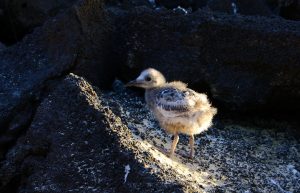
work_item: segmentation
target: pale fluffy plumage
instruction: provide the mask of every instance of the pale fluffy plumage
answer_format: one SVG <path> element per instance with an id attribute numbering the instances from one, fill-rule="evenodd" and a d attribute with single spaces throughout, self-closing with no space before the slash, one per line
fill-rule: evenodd
<path id="1" fill-rule="evenodd" d="M 213 116 L 216 114 L 217 110 L 211 106 L 205 94 L 201 94 L 194 91 L 186 87 L 184 83 L 178 81 L 164 84 L 163 86 L 151 89 L 147 89 L 145 95 L 146 101 L 149 107 L 154 113 L 155 116 L 158 120 L 162 128 L 163 128 L 168 132 L 173 134 L 178 133 L 182 133 L 190 135 L 198 134 L 207 129 L 211 124 Z"/>
<path id="2" fill-rule="evenodd" d="M 179 138 L 179 133 L 190 135 L 190 146 L 191 148 L 190 157 L 193 157 L 194 153 L 194 134 L 198 134 L 208 129 L 208 128 L 212 123 L 213 116 L 217 113 L 217 109 L 212 107 L 205 94 L 198 93 L 188 88 L 187 85 L 179 81 L 167 83 L 163 75 L 158 71 L 152 68 L 150 68 L 143 71 L 136 80 L 129 82 L 126 86 L 132 86 L 141 87 L 146 89 L 145 96 L 146 101 L 149 107 L 152 111 L 159 122 L 161 127 L 165 129 L 168 132 L 174 135 L 174 139 L 171 147 L 170 156 L 174 154 Z"/>

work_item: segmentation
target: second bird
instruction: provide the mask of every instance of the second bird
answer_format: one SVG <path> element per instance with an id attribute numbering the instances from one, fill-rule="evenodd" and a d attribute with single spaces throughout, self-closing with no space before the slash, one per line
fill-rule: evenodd
<path id="1" fill-rule="evenodd" d="M 131 86 L 140 87 L 145 89 L 145 99 L 148 106 L 154 114 L 160 125 L 164 129 L 169 133 L 173 134 L 174 138 L 170 152 L 170 157 L 173 156 L 178 142 L 180 133 L 186 134 L 190 136 L 189 142 L 191 150 L 190 155 L 191 159 L 194 155 L 194 135 L 202 132 L 206 130 L 211 126 L 213 117 L 217 112 L 216 108 L 212 107 L 206 95 L 187 88 L 187 85 L 179 81 L 170 82 L 166 82 L 165 77 L 158 71 L 152 68 L 150 68 L 145 70 L 134 80 L 128 83 L 127 86 Z"/>

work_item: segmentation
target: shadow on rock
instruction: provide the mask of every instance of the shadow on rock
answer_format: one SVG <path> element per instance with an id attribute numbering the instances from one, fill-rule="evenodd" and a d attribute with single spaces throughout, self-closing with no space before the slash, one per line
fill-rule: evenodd
<path id="1" fill-rule="evenodd" d="M 96 93 L 90 85 L 80 77 L 71 74 L 61 81 L 55 89 L 43 100 L 38 108 L 31 125 L 25 135 L 19 139 L 16 145 L 11 149 L 7 155 L 6 160 L 1 163 L 0 175 L 1 183 L 1 192 L 9 192 L 12 188 L 18 191 L 33 192 L 91 192 L 155 192 L 159 191 L 166 192 L 182 192 L 191 189 L 179 183 L 164 183 L 173 176 L 151 174 L 144 164 L 153 164 L 151 157 L 144 156 L 147 155 L 132 138 L 131 134 L 126 125 L 115 115 L 108 108 L 103 106 Z M 129 167 L 129 173 L 126 178 L 124 169 Z"/>

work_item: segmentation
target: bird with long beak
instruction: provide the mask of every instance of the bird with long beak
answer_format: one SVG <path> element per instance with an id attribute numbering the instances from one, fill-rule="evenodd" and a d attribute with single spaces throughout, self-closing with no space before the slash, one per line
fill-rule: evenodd
<path id="1" fill-rule="evenodd" d="M 130 86 L 140 87 L 145 89 L 145 99 L 148 106 L 158 121 L 161 127 L 169 133 L 174 135 L 174 137 L 169 155 L 173 156 L 178 142 L 180 133 L 189 135 L 190 137 L 189 142 L 191 151 L 190 152 L 190 158 L 194 158 L 194 135 L 202 132 L 206 130 L 211 126 L 213 117 L 217 112 L 216 108 L 212 107 L 206 95 L 187 88 L 187 85 L 179 81 L 170 82 L 166 82 L 165 78 L 162 73 L 152 68 L 148 68 L 139 75 L 136 80 L 131 81 L 125 85 Z"/>

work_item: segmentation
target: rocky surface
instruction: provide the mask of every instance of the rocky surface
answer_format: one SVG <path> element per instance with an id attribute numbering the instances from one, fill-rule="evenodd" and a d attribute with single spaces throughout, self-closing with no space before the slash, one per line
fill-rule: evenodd
<path id="1" fill-rule="evenodd" d="M 108 85 L 113 79 L 113 75 L 104 64 L 106 60 L 104 56 L 109 46 L 106 42 L 110 39 L 106 36 L 111 30 L 108 23 L 105 19 L 102 7 L 103 5 L 102 1 L 97 1 L 89 0 L 80 2 L 64 13 L 46 22 L 44 26 L 36 29 L 33 33 L 29 35 L 20 43 L 2 50 L 0 54 L 0 126 L 1 124 L 0 132 L 2 136 L 0 139 L 0 143 L 6 146 L 12 144 L 31 118 L 29 115 L 22 119 L 28 118 L 16 125 L 14 120 L 18 113 L 35 112 L 35 104 L 42 99 L 44 90 L 46 90 L 51 81 L 64 75 L 72 70 L 81 75 L 85 74 L 85 77 L 99 84 Z M 0 149 L 0 158 L 1 160 L 4 152 Z M 10 130 L 15 130 L 19 132 L 10 132 Z"/>
<path id="2" fill-rule="evenodd" d="M 0 24 L 7 15 L 4 3 L 13 2 L 22 7 L 22 2 L 28 3 L 24 12 L 18 12 L 25 17 L 19 17 L 30 26 L 29 8 L 44 10 L 46 22 L 13 46 L 0 45 L 0 192 L 196 192 L 299 192 L 299 137 L 289 129 L 291 122 L 267 123 L 259 127 L 249 126 L 255 120 L 251 115 L 246 124 L 240 125 L 238 121 L 232 119 L 234 113 L 251 112 L 257 116 L 275 111 L 281 118 L 299 111 L 299 69 L 300 23 L 277 18 L 242 16 L 247 13 L 226 14 L 209 10 L 203 1 L 190 1 L 186 10 L 179 8 L 168 10 L 151 1 L 141 0 L 116 1 L 112 0 L 84 0 L 59 2 L 67 5 L 56 9 L 50 4 L 29 4 L 36 1 L 0 1 Z M 171 137 L 161 130 L 145 106 L 140 93 L 125 90 L 121 84 L 114 85 L 115 93 L 97 89 L 97 93 L 87 81 L 101 89 L 110 87 L 116 77 L 125 80 L 135 78 L 140 71 L 149 66 L 157 68 L 163 72 L 169 80 L 180 79 L 199 91 L 207 92 L 220 113 L 213 127 L 207 132 L 197 136 L 197 157 L 193 160 L 186 159 L 188 138 L 182 136 L 176 158 L 172 160 L 164 155 L 170 145 Z M 290 9 L 293 1 L 281 1 L 279 12 L 277 12 L 278 2 L 267 1 L 273 13 L 278 14 Z M 255 14 L 262 11 L 254 7 Z M 224 122 L 224 116 L 231 120 Z M 0 28 L 0 36 L 4 28 Z"/>
<path id="3" fill-rule="evenodd" d="M 48 19 L 58 14 L 60 11 L 65 10 L 73 5 L 76 0 L 59 0 L 61 1 L 53 0 L 42 1 L 36 0 L 0 0 L 0 22 L 1 26 L 0 35 L 0 40 L 4 40 L 6 44 L 10 45 L 20 40 L 27 34 L 32 32 L 35 27 L 40 26 Z"/>
<path id="4" fill-rule="evenodd" d="M 279 125 L 275 128 L 246 127 L 230 122 L 218 119 L 214 121 L 215 124 L 208 131 L 201 134 L 196 137 L 196 150 L 195 159 L 191 160 L 187 158 L 189 154 L 188 137 L 182 135 L 177 150 L 177 154 L 175 159 L 170 159 L 164 155 L 170 148 L 172 142 L 171 137 L 166 134 L 158 125 L 151 114 L 146 107 L 143 99 L 134 93 L 124 90 L 119 86 L 116 92 L 112 92 L 100 94 L 109 108 L 121 118 L 122 122 L 127 125 L 133 135 L 133 138 L 139 141 L 155 159 L 166 167 L 177 172 L 177 178 L 190 182 L 189 186 L 197 188 L 197 192 L 205 191 L 203 192 L 296 192 L 300 190 L 300 172 L 299 153 L 300 149 L 299 138 L 295 137 L 292 133 L 287 132 L 287 125 Z M 156 166 L 148 166 L 152 168 Z"/>
<path id="5" fill-rule="evenodd" d="M 223 192 L 227 191 L 250 192 L 295 192 L 300 189 L 299 178 L 299 153 L 300 149 L 299 140 L 287 133 L 283 127 L 280 130 L 249 128 L 216 120 L 214 126 L 208 131 L 196 137 L 196 154 L 194 160 L 188 159 L 188 139 L 182 135 L 176 156 L 173 160 L 164 155 L 170 147 L 171 139 L 158 125 L 146 107 L 141 97 L 122 88 L 118 92 L 95 91 L 85 80 L 75 75 L 71 74 L 57 84 L 47 95 L 38 107 L 32 122 L 25 135 L 18 139 L 17 143 L 8 153 L 0 168 L 1 192 L 157 192 Z"/>
<path id="6" fill-rule="evenodd" d="M 167 74 L 167 79 L 179 79 L 189 83 L 191 87 L 207 92 L 225 109 L 239 111 L 248 111 L 259 108 L 269 109 L 277 111 L 299 110 L 299 83 L 298 79 L 299 59 L 299 23 L 275 19 L 224 15 L 201 11 L 186 15 L 164 10 L 153 10 L 142 6 L 127 12 L 119 8 L 104 7 L 103 2 L 99 0 L 88 0 L 79 2 L 68 10 L 45 23 L 43 27 L 37 29 L 18 44 L 3 50 L 0 54 L 1 65 L 0 70 L 1 77 L 0 92 L 1 101 L 0 123 L 7 125 L 13 117 L 14 113 L 21 110 L 30 101 L 34 101 L 40 97 L 41 89 L 47 86 L 45 82 L 59 76 L 70 70 L 85 77 L 98 87 L 109 87 L 116 74 L 127 80 L 133 78 L 143 68 L 150 66 L 155 67 Z M 280 56 L 280 59 L 272 56 Z"/>
<path id="7" fill-rule="evenodd" d="M 0 41 L 0 51 L 5 49 L 7 47 L 2 43 Z"/>
<path id="8" fill-rule="evenodd" d="M 168 9 L 173 9 L 178 7 L 179 6 L 183 8 L 188 8 L 193 6 L 194 2 L 193 0 L 155 0 L 156 5 L 159 7 L 164 7 Z"/>
<path id="9" fill-rule="evenodd" d="M 236 14 L 245 15 L 263 16 L 272 17 L 280 17 L 291 20 L 299 20 L 300 6 L 300 0 L 155 0 L 157 7 L 164 7 L 168 9 L 173 9 L 179 6 L 186 9 L 192 9 L 192 11 L 196 11 L 199 9 L 203 9 L 210 10 L 216 12 L 222 12 L 227 14 L 236 15 Z"/>
<path id="10" fill-rule="evenodd" d="M 299 21 L 300 19 L 300 1 L 298 0 L 280 0 L 276 2 L 273 1 L 273 4 L 275 4 L 275 12 L 279 13 L 279 15 L 286 19 L 295 20 Z M 273 0 L 269 0 L 267 1 L 271 1 Z"/>
<path id="11" fill-rule="evenodd" d="M 124 9 L 129 9 L 133 8 L 137 6 L 146 6 L 151 8 L 155 6 L 155 0 L 124 0 L 105 0 L 105 4 L 109 6 L 117 6 Z"/>
<path id="12" fill-rule="evenodd" d="M 120 21 L 120 29 L 123 33 L 119 41 L 123 47 L 118 46 L 119 52 L 123 60 L 121 68 L 120 77 L 126 80 L 134 78 L 143 68 L 154 67 L 166 74 L 169 81 L 178 79 L 188 83 L 192 88 L 209 93 L 224 109 L 244 112 L 258 109 L 271 112 L 296 111 L 300 110 L 299 95 L 300 82 L 298 77 L 300 61 L 299 57 L 300 53 L 300 23 L 273 18 L 236 16 L 217 14 L 200 10 L 192 14 L 185 15 L 162 10 L 158 11 L 139 8 Z"/>
<path id="13" fill-rule="evenodd" d="M 111 111 L 109 107 L 104 106 L 91 86 L 84 79 L 71 74 L 58 83 L 57 87 L 50 92 L 41 103 L 38 108 L 31 124 L 25 135 L 19 138 L 15 146 L 7 153 L 6 160 L 2 162 L 0 170 L 1 192 L 125 192 L 181 192 L 185 190 L 196 190 L 189 187 L 187 182 L 174 178 L 174 171 L 164 173 L 166 168 L 158 162 L 143 148 L 139 142 L 133 139 L 130 131 L 120 118 Z M 156 167 L 155 171 L 150 170 L 146 165 Z"/>
<path id="14" fill-rule="evenodd" d="M 281 17 L 292 20 L 299 20 L 300 0 L 254 0 L 250 1 L 246 0 L 240 1 L 232 0 L 150 0 L 104 0 L 105 4 L 109 6 L 119 7 L 125 10 L 140 6 L 146 6 L 150 8 L 159 8 L 163 7 L 169 9 L 175 9 L 179 6 L 188 10 L 188 12 L 195 11 L 203 9 L 230 14 L 253 15 L 277 17 Z M 35 0 L 0 0 L 0 24 L 2 27 L 0 31 L 0 41 L 3 41 L 7 45 L 12 45 L 19 41 L 25 36 L 33 31 L 37 26 L 41 26 L 44 22 L 62 12 L 63 12 L 76 3 L 79 0 L 62 0 L 58 1 L 54 0 L 39 1 Z"/>
<path id="15" fill-rule="evenodd" d="M 212 0 L 207 2 L 207 6 L 210 10 L 222 12 L 235 15 L 237 14 L 246 15 L 252 15 L 269 16 L 274 15 L 271 10 L 268 6 L 265 0 L 244 0 L 240 1 L 224 0 Z"/>

